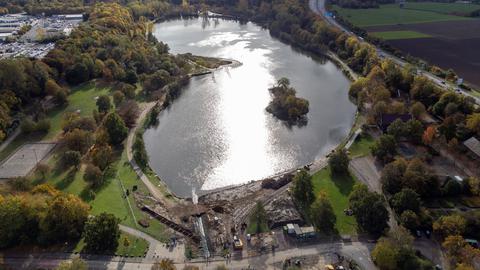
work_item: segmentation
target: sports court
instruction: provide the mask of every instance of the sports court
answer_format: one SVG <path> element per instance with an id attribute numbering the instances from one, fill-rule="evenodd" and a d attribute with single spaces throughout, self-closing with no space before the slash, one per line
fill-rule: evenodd
<path id="1" fill-rule="evenodd" d="M 21 146 L 12 154 L 0 163 L 0 179 L 5 179 L 25 176 L 43 159 L 49 154 L 56 144 L 54 143 L 29 143 Z"/>

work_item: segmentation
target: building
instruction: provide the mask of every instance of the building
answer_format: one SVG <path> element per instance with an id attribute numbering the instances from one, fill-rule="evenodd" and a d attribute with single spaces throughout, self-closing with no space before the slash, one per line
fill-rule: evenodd
<path id="1" fill-rule="evenodd" d="M 399 119 L 403 121 L 404 122 L 406 122 L 412 119 L 412 116 L 409 114 L 382 114 L 382 115 L 377 123 L 377 124 L 379 128 L 382 132 L 386 132 L 388 128 L 395 120 Z"/>
<path id="2" fill-rule="evenodd" d="M 474 159 L 480 159 L 480 142 L 474 137 L 472 137 L 467 140 L 463 142 L 463 145 L 469 150 L 470 154 L 470 156 Z"/>

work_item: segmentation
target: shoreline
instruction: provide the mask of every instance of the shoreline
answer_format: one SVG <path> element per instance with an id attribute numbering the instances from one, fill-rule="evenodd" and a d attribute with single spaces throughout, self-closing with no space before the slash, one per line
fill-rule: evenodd
<path id="1" fill-rule="evenodd" d="M 219 193 L 233 190 L 246 188 L 251 185 L 260 184 L 266 180 L 278 178 L 285 175 L 319 162 L 324 162 L 332 151 L 341 147 L 351 138 L 354 133 L 359 117 L 358 107 L 353 119 L 352 124 L 348 133 L 340 142 L 324 155 L 304 165 L 282 171 L 260 179 L 254 180 L 250 180 L 244 183 L 230 185 L 209 190 L 198 190 L 199 195 L 199 199 Z M 354 71 L 349 68 L 347 64 L 342 61 L 335 53 L 329 51 L 322 55 L 321 55 L 334 64 L 347 78 L 351 82 L 358 80 L 358 76 Z M 226 67 L 236 67 L 242 65 L 242 63 L 234 59 L 212 57 L 221 60 L 232 62 L 231 63 L 214 68 L 203 67 L 206 71 L 189 74 L 189 78 L 211 74 L 216 71 Z M 192 197 L 187 197 L 179 196 L 172 191 L 168 186 L 168 184 L 164 181 L 156 173 L 156 177 L 166 189 L 167 192 L 177 199 L 188 201 L 191 201 Z M 184 19 L 188 19 L 188 17 L 199 17 L 199 15 L 195 16 L 182 16 L 166 19 L 160 18 L 153 21 L 155 23 L 161 23 L 169 20 Z M 228 16 L 224 16 L 221 14 L 214 14 L 217 16 L 208 16 L 208 18 L 220 18 L 228 20 L 236 20 L 235 18 Z M 313 56 L 320 56 L 304 50 L 292 44 L 279 40 L 282 42 Z M 153 105 L 145 115 L 148 115 L 154 106 Z M 151 171 L 155 173 L 149 164 L 148 165 Z M 164 105 L 160 111 L 162 111 L 166 108 Z M 212 56 L 204 56 L 208 58 Z M 144 118 L 140 121 L 143 122 Z"/>

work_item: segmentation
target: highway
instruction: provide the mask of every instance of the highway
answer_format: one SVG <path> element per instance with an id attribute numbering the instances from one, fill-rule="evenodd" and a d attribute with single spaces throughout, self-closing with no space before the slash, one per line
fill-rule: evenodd
<path id="1" fill-rule="evenodd" d="M 309 6 L 311 10 L 315 13 L 319 15 L 329 24 L 341 30 L 348 35 L 357 37 L 359 40 L 363 40 L 363 38 L 358 36 L 354 33 L 340 24 L 332 17 L 327 15 L 327 11 L 325 7 L 325 0 L 309 0 Z M 435 84 L 439 87 L 447 91 L 454 91 L 457 87 L 453 83 L 447 82 L 443 79 L 434 75 L 434 74 L 425 71 L 421 71 L 421 74 L 431 80 Z M 403 67 L 409 65 L 409 63 L 385 51 L 380 48 L 376 47 L 378 56 L 381 58 L 389 58 L 397 64 Z M 476 97 L 467 91 L 460 89 L 459 93 L 472 98 L 475 102 L 475 103 L 480 105 L 480 98 Z"/>

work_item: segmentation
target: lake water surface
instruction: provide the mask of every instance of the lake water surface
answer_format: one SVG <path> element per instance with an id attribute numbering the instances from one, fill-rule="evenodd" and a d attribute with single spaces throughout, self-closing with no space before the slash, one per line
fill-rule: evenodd
<path id="1" fill-rule="evenodd" d="M 180 19 L 161 23 L 155 25 L 155 36 L 170 46 L 172 54 L 190 52 L 197 55 L 228 58 L 240 61 L 242 65 L 238 67 L 225 67 L 209 75 L 193 78 L 180 97 L 167 109 L 159 114 L 159 125 L 146 130 L 144 137 L 151 167 L 177 196 L 190 197 L 193 187 L 200 193 L 204 190 L 245 183 L 251 180 L 258 180 L 282 171 L 304 165 L 324 155 L 337 145 L 348 133 L 352 125 L 356 108 L 348 99 L 349 81 L 333 63 L 316 60 L 271 37 L 268 31 L 252 23 L 243 24 L 226 20 Z M 271 98 L 268 89 L 281 77 L 289 78 L 299 97 L 306 98 L 311 103 L 307 126 L 291 128 L 265 111 Z"/>

